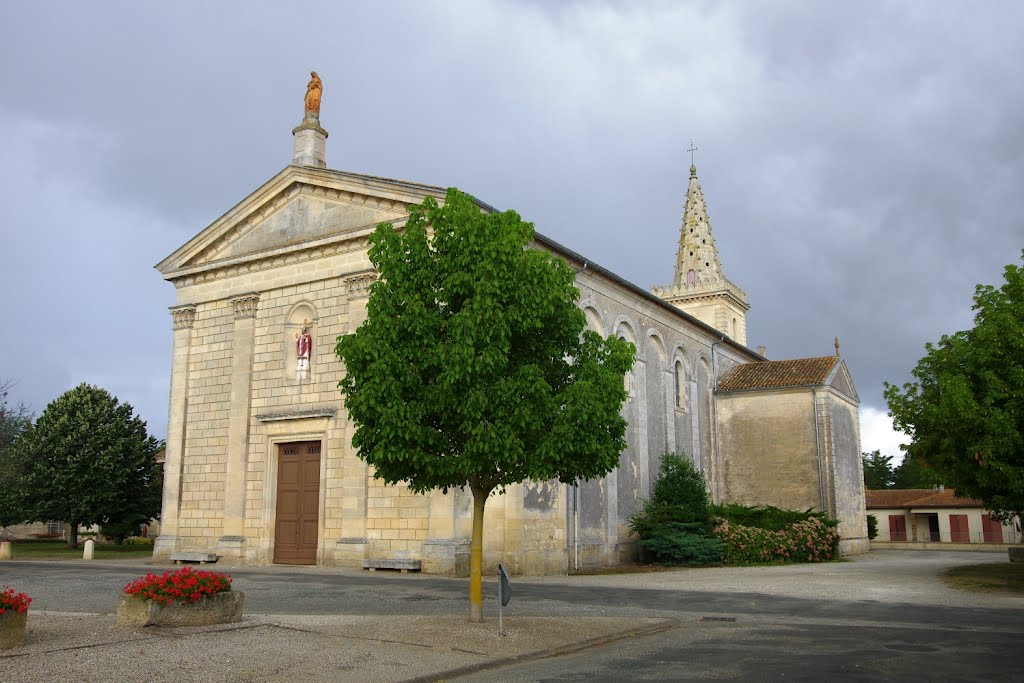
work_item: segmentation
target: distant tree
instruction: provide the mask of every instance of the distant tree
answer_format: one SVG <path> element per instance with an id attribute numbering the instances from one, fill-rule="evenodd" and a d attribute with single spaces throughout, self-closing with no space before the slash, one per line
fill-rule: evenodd
<path id="1" fill-rule="evenodd" d="M 878 524 L 877 517 L 872 514 L 867 514 L 867 520 L 868 536 L 869 540 L 875 539 L 878 535 Z"/>
<path id="2" fill-rule="evenodd" d="M 864 484 L 866 489 L 889 489 L 894 487 L 895 471 L 891 463 L 893 456 L 883 456 L 878 449 L 869 453 L 862 453 L 862 463 L 864 475 Z"/>
<path id="3" fill-rule="evenodd" d="M 16 406 L 9 406 L 8 401 L 9 391 L 15 382 L 11 380 L 0 381 L 0 527 L 23 522 L 30 521 L 29 514 L 26 510 L 25 487 L 23 481 L 25 473 L 25 462 L 13 445 L 21 434 L 31 423 L 31 414 L 27 407 L 20 403 Z"/>
<path id="4" fill-rule="evenodd" d="M 959 493 L 983 500 L 989 508 L 1004 517 L 1024 512 L 1024 339 L 1024 268 L 1010 264 L 1004 269 L 1005 283 L 1000 287 L 978 284 L 974 297 L 974 328 L 943 337 L 937 345 L 926 344 L 926 354 L 913 370 L 914 381 L 898 387 L 885 383 L 885 395 L 896 427 L 912 437 L 907 456 L 925 464 Z"/>
<path id="5" fill-rule="evenodd" d="M 919 489 L 930 488 L 942 482 L 933 470 L 921 462 L 921 459 L 907 454 L 900 465 L 896 468 L 893 488 L 902 489 Z"/>
<path id="6" fill-rule="evenodd" d="M 29 465 L 24 484 L 29 495 L 28 508 L 33 520 L 61 519 L 71 526 L 69 546 L 77 547 L 79 527 L 112 522 L 117 523 L 133 517 L 147 520 L 159 514 L 160 465 L 154 459 L 161 445 L 158 440 L 148 435 L 145 423 L 134 415 L 131 405 L 120 402 L 105 390 L 84 383 L 63 394 L 48 405 L 33 425 L 26 429 L 15 446 Z"/>
<path id="7" fill-rule="evenodd" d="M 561 260 L 542 250 L 528 248 L 535 231 L 514 212 L 485 214 L 469 196 L 451 189 L 441 207 L 432 197 L 413 209 L 402 232 L 387 223 L 380 224 L 370 240 L 369 256 L 380 277 L 371 287 L 366 320 L 353 334 L 339 337 L 336 350 L 347 368 L 340 386 L 349 415 L 356 425 L 353 441 L 361 458 L 373 465 L 375 476 L 390 484 L 406 481 L 413 492 L 468 486 L 474 499 L 470 565 L 470 621 L 482 621 L 482 532 L 485 503 L 492 492 L 525 480 L 571 482 L 603 476 L 614 468 L 625 445 L 625 422 L 619 413 L 626 396 L 622 378 L 633 364 L 634 350 L 631 343 L 585 331 L 585 316 L 576 304 L 575 272 Z"/>

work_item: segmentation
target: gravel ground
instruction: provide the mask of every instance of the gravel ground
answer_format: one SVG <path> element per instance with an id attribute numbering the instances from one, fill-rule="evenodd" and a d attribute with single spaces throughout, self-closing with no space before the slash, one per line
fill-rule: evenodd
<path id="1" fill-rule="evenodd" d="M 248 616 L 239 624 L 200 628 L 161 628 L 129 629 L 118 627 L 112 615 L 31 612 L 24 646 L 0 653 L 0 681 L 53 681 L 142 683 L 172 681 L 196 682 L 329 680 L 334 681 L 407 681 L 509 659 L 519 660 L 562 651 L 570 652 L 595 641 L 610 641 L 662 630 L 675 625 L 674 620 L 605 618 L 574 618 L 570 629 L 565 619 L 536 617 L 508 618 L 504 637 L 498 635 L 495 622 L 468 624 L 464 617 Z"/>
<path id="2" fill-rule="evenodd" d="M 712 592 L 756 593 L 801 598 L 846 601 L 872 601 L 926 605 L 968 607 L 1024 608 L 1024 598 L 997 593 L 968 592 L 947 587 L 939 575 L 950 567 L 991 563 L 1008 563 L 1006 553 L 958 551 L 916 551 L 884 550 L 851 557 L 844 561 L 819 564 L 785 565 L 762 567 L 727 567 L 686 569 L 634 574 L 580 575 L 569 577 L 539 577 L 519 580 L 532 583 L 560 583 L 568 581 L 577 586 L 595 586 Z"/>

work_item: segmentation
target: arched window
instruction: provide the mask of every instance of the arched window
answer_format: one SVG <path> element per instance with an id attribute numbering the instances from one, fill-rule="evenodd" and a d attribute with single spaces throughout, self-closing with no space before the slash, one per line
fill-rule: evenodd
<path id="1" fill-rule="evenodd" d="M 685 411 L 686 400 L 685 389 L 686 382 L 685 377 L 685 370 L 682 361 L 677 360 L 675 364 L 674 374 L 675 384 L 675 406 L 678 411 Z"/>

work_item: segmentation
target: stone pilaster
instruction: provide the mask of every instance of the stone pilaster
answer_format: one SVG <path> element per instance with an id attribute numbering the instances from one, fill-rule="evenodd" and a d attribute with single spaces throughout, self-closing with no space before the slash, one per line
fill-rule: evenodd
<path id="1" fill-rule="evenodd" d="M 222 534 L 218 542 L 218 551 L 222 556 L 241 559 L 244 555 L 244 533 L 246 474 L 248 460 L 252 370 L 254 350 L 254 334 L 259 295 L 254 292 L 231 300 L 234 307 L 234 324 L 232 348 L 232 365 L 224 503 L 224 520 Z"/>
<path id="2" fill-rule="evenodd" d="M 191 305 L 175 306 L 170 309 L 173 327 L 173 338 L 167 438 L 165 450 L 164 483 L 160 532 L 154 547 L 154 557 L 166 559 L 177 550 L 181 500 L 182 468 L 183 464 L 187 410 L 187 396 L 189 380 L 189 367 L 192 331 L 196 317 L 197 308 Z"/>

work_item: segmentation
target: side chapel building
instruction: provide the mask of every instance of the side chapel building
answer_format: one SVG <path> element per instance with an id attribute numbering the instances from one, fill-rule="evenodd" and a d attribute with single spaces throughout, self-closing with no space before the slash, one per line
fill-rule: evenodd
<path id="1" fill-rule="evenodd" d="M 326 132 L 319 124 L 320 81 L 315 75 L 306 98 L 306 115 L 294 132 L 294 155 L 291 163 L 155 267 L 177 290 L 172 309 L 173 348 L 162 520 L 153 556 L 164 559 L 184 551 L 213 552 L 236 564 L 288 563 L 359 567 L 378 560 L 419 561 L 424 572 L 466 575 L 472 519 L 471 492 L 418 494 L 379 482 L 351 445 L 352 431 L 337 386 L 344 370 L 334 351 L 336 337 L 354 331 L 365 318 L 369 286 L 376 277 L 367 255 L 368 237 L 380 221 L 402 228 L 410 207 L 430 195 L 443 202 L 444 188 L 326 168 Z M 859 432 L 858 395 L 840 355 L 772 362 L 747 347 L 746 294 L 724 276 L 695 167 L 691 166 L 673 283 L 647 291 L 538 233 L 533 246 L 556 254 L 574 267 L 589 328 L 631 340 L 637 347 L 636 363 L 627 377 L 627 445 L 618 468 L 602 479 L 571 485 L 551 482 L 516 485 L 487 504 L 484 536 L 485 568 L 501 562 L 515 574 L 543 574 L 623 563 L 638 557 L 627 523 L 648 495 L 665 451 L 684 452 L 706 476 L 713 500 L 823 510 L 839 520 L 844 554 L 868 550 Z"/>

